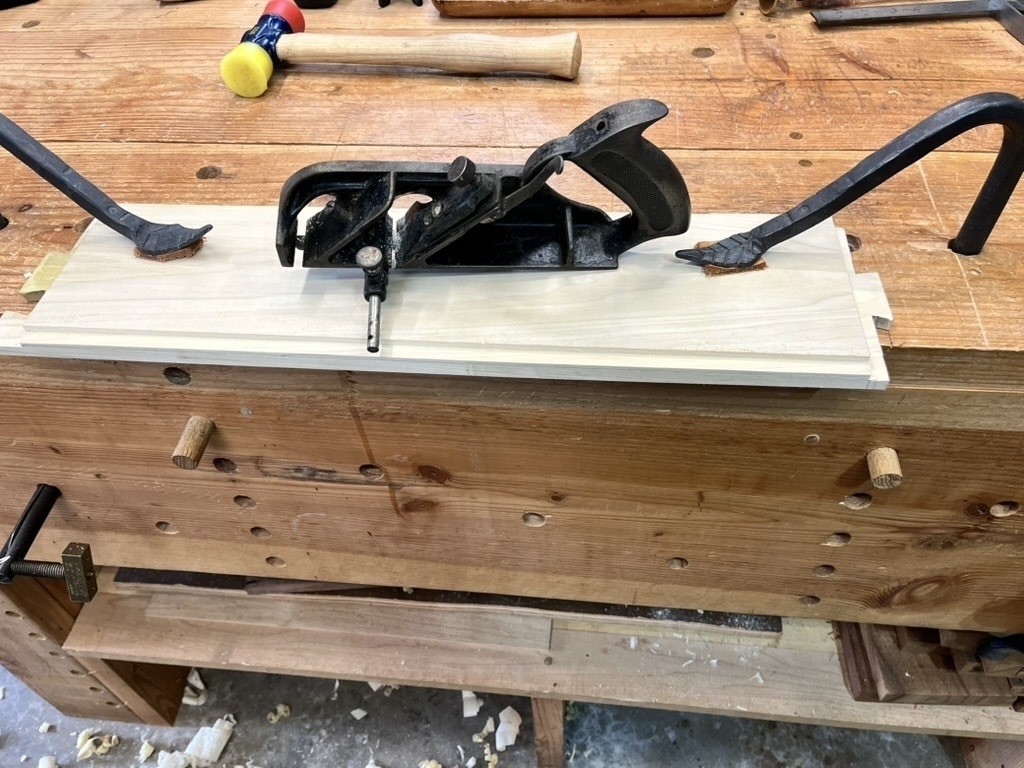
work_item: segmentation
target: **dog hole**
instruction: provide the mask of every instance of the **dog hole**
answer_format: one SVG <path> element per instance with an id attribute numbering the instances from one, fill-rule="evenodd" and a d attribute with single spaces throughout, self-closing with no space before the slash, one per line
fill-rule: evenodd
<path id="1" fill-rule="evenodd" d="M 243 495 L 237 495 L 233 497 L 234 503 L 240 507 L 248 509 L 256 507 L 256 502 L 250 497 Z"/>
<path id="2" fill-rule="evenodd" d="M 270 556 L 265 559 L 267 564 L 276 567 L 283 567 L 286 565 L 285 561 L 281 558 L 274 556 Z"/>
<path id="3" fill-rule="evenodd" d="M 250 534 L 257 538 L 268 538 L 272 535 L 270 531 L 262 527 L 257 526 L 250 528 Z"/>
<path id="4" fill-rule="evenodd" d="M 827 564 L 823 564 L 812 569 L 812 574 L 817 577 L 822 578 L 826 578 L 835 574 L 836 570 L 833 566 Z"/>
<path id="5" fill-rule="evenodd" d="M 178 533 L 178 531 L 175 526 L 171 523 L 166 521 L 160 521 L 155 524 L 156 529 L 163 533 L 172 535 Z"/>
<path id="6" fill-rule="evenodd" d="M 1016 514 L 1020 511 L 1020 503 L 1013 501 L 1002 501 L 991 506 L 988 513 L 993 517 L 1000 518 L 1007 517 Z"/>
<path id="7" fill-rule="evenodd" d="M 850 543 L 852 539 L 852 535 L 846 532 L 835 532 L 826 537 L 822 543 L 826 546 L 835 547 L 840 547 L 845 546 Z"/>
<path id="8" fill-rule="evenodd" d="M 223 473 L 235 473 L 237 470 L 237 464 L 229 459 L 220 457 L 213 460 L 213 465 L 216 470 Z"/>
<path id="9" fill-rule="evenodd" d="M 191 381 L 191 377 L 189 373 L 181 368 L 172 366 L 164 369 L 163 374 L 170 383 L 181 386 L 188 385 Z"/>
<path id="10" fill-rule="evenodd" d="M 873 497 L 869 494 L 865 493 L 857 493 L 846 496 L 841 505 L 854 510 L 863 509 L 871 505 L 873 501 Z"/>
<path id="11" fill-rule="evenodd" d="M 695 57 L 700 59 L 704 59 L 712 57 L 716 53 L 713 49 L 706 47 L 697 47 L 690 52 Z"/>
<path id="12" fill-rule="evenodd" d="M 819 435 L 815 434 L 808 434 L 803 440 L 804 444 L 809 446 L 816 445 L 820 443 L 821 439 Z"/>
<path id="13" fill-rule="evenodd" d="M 672 557 L 667 560 L 666 563 L 669 568 L 675 570 L 681 570 L 687 568 L 689 564 L 687 559 L 680 557 Z"/>
<path id="14" fill-rule="evenodd" d="M 530 527 L 541 527 L 547 524 L 547 518 L 539 513 L 529 512 L 531 513 L 525 513 L 522 517 L 523 522 Z"/>
<path id="15" fill-rule="evenodd" d="M 200 168 L 196 171 L 195 175 L 197 179 L 205 180 L 219 178 L 222 174 L 222 170 L 220 167 L 213 165 L 208 165 Z"/>
<path id="16" fill-rule="evenodd" d="M 384 477 L 384 472 L 382 468 L 374 464 L 364 464 L 359 467 L 360 474 L 366 478 L 372 480 L 378 480 Z"/>
<path id="17" fill-rule="evenodd" d="M 807 595 L 809 596 L 804 596 L 799 599 L 800 603 L 805 606 L 813 606 L 817 605 L 822 601 L 819 597 L 811 595 Z"/>

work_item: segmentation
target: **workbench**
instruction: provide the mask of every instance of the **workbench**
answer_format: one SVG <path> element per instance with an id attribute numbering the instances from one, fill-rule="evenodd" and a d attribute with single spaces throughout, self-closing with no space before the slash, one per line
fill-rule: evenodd
<path id="1" fill-rule="evenodd" d="M 980 257 L 959 257 L 946 248 L 991 167 L 1001 132 L 985 127 L 954 140 L 836 216 L 851 237 L 857 271 L 880 273 L 896 321 L 881 337 L 891 382 L 884 392 L 456 377 L 78 360 L 6 359 L 0 367 L 0 529 L 8 531 L 38 482 L 53 483 L 64 492 L 31 554 L 53 560 L 68 541 L 88 541 L 99 565 L 357 583 L 1006 632 L 1024 630 L 1024 515 L 993 516 L 990 508 L 1012 511 L 1023 495 L 1024 193 L 1013 198 Z M 447 161 L 465 152 L 479 162 L 522 163 L 530 151 L 613 102 L 642 97 L 665 101 L 672 113 L 647 133 L 681 168 L 697 212 L 777 213 L 787 209 L 929 114 L 967 95 L 998 90 L 1019 93 L 1024 48 L 988 19 L 822 31 L 799 6 L 765 17 L 744 0 L 723 17 L 695 19 L 447 20 L 428 7 L 356 0 L 307 14 L 307 26 L 322 31 L 482 31 L 521 34 L 578 29 L 584 61 L 577 81 L 305 66 L 276 73 L 264 97 L 241 100 L 221 84 L 217 63 L 260 14 L 260 1 L 44 0 L 0 13 L 0 109 L 120 202 L 274 205 L 286 178 L 304 165 L 327 159 Z M 156 667 L 76 656 L 61 649 L 78 609 L 60 598 L 60 586 L 21 577 L 0 592 L 1 661 L 66 713 L 160 721 L 153 693 L 180 684 L 174 666 Z M 19 288 L 48 252 L 71 249 L 88 217 L 9 155 L 0 156 L 0 210 L 11 222 L 0 234 L 0 311 L 28 312 Z M 212 419 L 217 427 L 200 468 L 183 472 L 169 458 L 186 422 L 194 414 Z M 895 490 L 873 488 L 864 456 L 879 446 L 897 450 L 906 480 Z M 162 663 L 252 665 L 220 645 L 206 658 L 148 656 Z M 562 188 L 605 205 L 608 195 L 567 171 Z"/>

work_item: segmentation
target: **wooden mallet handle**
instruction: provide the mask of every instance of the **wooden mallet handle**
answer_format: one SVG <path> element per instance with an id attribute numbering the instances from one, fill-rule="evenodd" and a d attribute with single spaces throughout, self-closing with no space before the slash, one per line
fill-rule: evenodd
<path id="1" fill-rule="evenodd" d="M 262 95 L 267 89 L 276 61 L 289 61 L 295 63 L 334 63 L 354 65 L 377 65 L 426 68 L 465 74 L 512 72 L 545 74 L 572 80 L 577 77 L 582 53 L 580 38 L 575 32 L 539 37 L 514 37 L 477 34 L 461 34 L 434 36 L 383 36 L 303 34 L 306 22 L 294 0 L 270 0 L 256 25 L 244 34 L 240 43 L 221 60 L 220 70 L 223 81 L 236 95 L 252 98 Z"/>
<path id="2" fill-rule="evenodd" d="M 501 72 L 518 72 L 544 74 L 571 80 L 576 78 L 580 66 L 582 50 L 579 35 L 575 32 L 538 37 L 520 37 L 479 34 L 460 34 L 429 36 L 378 36 L 319 34 L 301 34 L 283 35 L 276 46 L 281 60 L 293 63 L 333 63 L 355 65 L 380 65 L 425 68 L 465 74 L 483 74 Z"/>

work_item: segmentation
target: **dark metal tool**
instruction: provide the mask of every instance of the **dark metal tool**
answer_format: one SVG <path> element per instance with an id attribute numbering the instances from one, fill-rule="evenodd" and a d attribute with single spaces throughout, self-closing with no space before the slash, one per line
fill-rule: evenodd
<path id="1" fill-rule="evenodd" d="M 1016 634 L 1004 637 L 990 637 L 979 644 L 976 651 L 977 656 L 982 660 L 996 662 L 1003 662 L 1009 665 L 1015 665 L 1020 669 L 1024 669 L 1024 634 Z"/>
<path id="2" fill-rule="evenodd" d="M 1003 140 L 992 169 L 958 233 L 947 245 L 951 250 L 961 255 L 977 255 L 983 247 L 1024 171 L 1024 101 L 1009 93 L 987 93 L 966 98 L 937 112 L 869 156 L 844 175 L 790 210 L 747 232 L 737 234 L 705 247 L 678 251 L 676 257 L 696 264 L 728 268 L 751 267 L 769 249 L 803 232 L 834 214 L 907 167 L 962 133 L 981 125 L 1000 124 L 1004 127 Z"/>
<path id="3" fill-rule="evenodd" d="M 649 239 L 682 233 L 689 226 L 690 206 L 686 185 L 674 164 L 659 148 L 641 136 L 648 127 L 668 114 L 667 106 L 655 100 L 633 100 L 603 109 L 564 137 L 550 141 L 533 152 L 524 165 L 477 165 L 463 156 L 449 163 L 326 162 L 302 169 L 285 182 L 280 199 L 276 244 L 282 266 L 293 266 L 296 248 L 303 250 L 302 266 L 317 268 L 359 268 L 364 272 L 364 296 L 369 303 L 368 351 L 379 351 L 380 305 L 386 299 L 389 272 L 398 269 L 615 269 L 621 253 Z M 597 208 L 568 199 L 546 184 L 562 168 L 565 161 L 573 162 L 627 204 L 631 214 L 615 220 Z M 425 195 L 430 201 L 413 203 L 401 220 L 394 222 L 388 213 L 397 197 L 410 194 Z M 316 197 L 331 196 L 325 207 L 308 220 L 303 238 L 297 235 L 299 213 Z"/>
<path id="4" fill-rule="evenodd" d="M 995 19 L 1020 42 L 1024 44 L 1024 5 L 1018 0 L 954 0 L 950 2 L 888 5 L 849 9 L 813 10 L 811 14 L 818 27 L 826 27 L 868 24 L 881 24 L 908 21 L 924 21 L 989 17 Z"/>
<path id="5" fill-rule="evenodd" d="M 71 600 L 82 603 L 89 602 L 97 591 L 96 577 L 89 544 L 70 543 L 62 553 L 62 563 L 25 560 L 27 555 L 54 505 L 61 495 L 60 488 L 46 484 L 39 484 L 6 543 L 0 551 L 0 584 L 9 584 L 17 576 L 27 576 L 63 579 L 66 583 Z"/>
<path id="6" fill-rule="evenodd" d="M 196 229 L 189 229 L 177 224 L 159 224 L 148 221 L 128 212 L 7 117 L 0 113 L 0 145 L 58 190 L 104 224 L 134 242 L 140 253 L 152 256 L 162 256 L 194 246 L 212 229 L 212 224 Z"/>

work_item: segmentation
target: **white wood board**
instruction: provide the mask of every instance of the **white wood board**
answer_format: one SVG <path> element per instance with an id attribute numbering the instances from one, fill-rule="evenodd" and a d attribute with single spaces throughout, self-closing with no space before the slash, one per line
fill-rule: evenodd
<path id="1" fill-rule="evenodd" d="M 696 215 L 688 234 L 649 242 L 622 256 L 618 270 L 452 273 L 395 271 L 383 309 L 381 352 L 365 351 L 366 311 L 361 271 L 281 268 L 273 246 L 276 211 L 274 207 L 133 205 L 131 209 L 151 220 L 215 227 L 194 258 L 161 263 L 134 258 L 130 242 L 95 222 L 87 229 L 64 271 L 29 315 L 0 317 L 0 353 L 38 356 L 278 367 L 628 381 L 857 388 L 883 388 L 888 380 L 872 319 L 877 295 L 853 270 L 844 234 L 828 221 L 767 254 L 768 270 L 712 278 L 674 257 L 674 251 L 703 240 L 715 240 L 756 225 L 767 215 Z"/>

